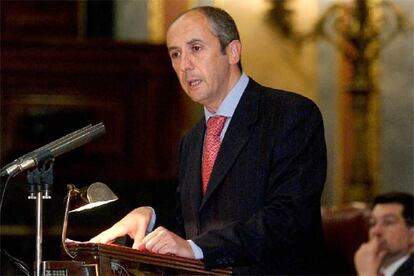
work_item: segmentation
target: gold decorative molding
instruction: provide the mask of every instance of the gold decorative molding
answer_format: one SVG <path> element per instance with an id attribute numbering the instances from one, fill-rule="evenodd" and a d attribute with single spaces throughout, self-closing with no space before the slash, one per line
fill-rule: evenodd
<path id="1" fill-rule="evenodd" d="M 148 29 L 148 38 L 151 43 L 163 43 L 165 40 L 165 35 L 166 31 L 165 26 L 165 0 L 149 0 L 147 8 L 148 8 L 148 15 L 147 19 Z"/>

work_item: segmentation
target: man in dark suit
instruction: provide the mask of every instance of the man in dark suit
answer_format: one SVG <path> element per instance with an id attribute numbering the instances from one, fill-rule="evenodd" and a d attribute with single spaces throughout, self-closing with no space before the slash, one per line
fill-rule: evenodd
<path id="1" fill-rule="evenodd" d="M 320 201 L 326 174 L 326 152 L 321 114 L 315 104 L 305 97 L 292 93 L 263 87 L 243 73 L 240 61 L 241 53 L 241 44 L 236 26 L 232 18 L 221 9 L 210 7 L 199 7 L 186 12 L 173 22 L 167 33 L 167 46 L 173 67 L 186 94 L 194 101 L 203 105 L 205 117 L 182 139 L 179 149 L 177 202 L 179 207 L 177 214 L 177 228 L 172 231 L 159 227 L 147 235 L 154 218 L 153 210 L 147 207 L 137 208 L 112 227 L 91 240 L 95 242 L 111 242 L 117 237 L 127 234 L 134 239 L 133 247 L 159 253 L 167 253 L 203 260 L 206 269 L 233 266 L 233 272 L 243 274 L 310 274 L 317 271 L 322 241 Z M 215 135 L 212 129 L 218 130 Z"/>
<path id="2" fill-rule="evenodd" d="M 414 196 L 407 193 L 393 192 L 380 195 L 374 199 L 373 208 L 370 220 L 369 241 L 361 245 L 355 254 L 355 265 L 358 275 L 362 276 L 377 275 L 391 276 L 398 275 L 414 275 L 414 214 Z"/>

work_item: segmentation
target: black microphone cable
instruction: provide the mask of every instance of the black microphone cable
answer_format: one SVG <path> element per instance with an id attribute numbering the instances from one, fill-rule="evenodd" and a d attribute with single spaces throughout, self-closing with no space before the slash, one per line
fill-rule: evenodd
<path id="1" fill-rule="evenodd" d="M 12 175 L 8 175 L 8 176 L 4 184 L 5 185 L 0 185 L 1 189 L 2 188 L 1 192 L 0 201 L 0 216 L 1 218 L 1 214 L 4 198 L 6 189 L 9 182 L 12 177 Z"/>
<path id="2" fill-rule="evenodd" d="M 26 275 L 31 275 L 30 270 L 27 264 L 26 264 L 21 260 L 11 255 L 4 248 L 0 248 L 0 253 L 4 254 L 18 269 Z M 0 218 L 2 217 L 1 214 L 3 209 L 2 209 L 6 190 L 9 182 L 12 177 L 12 175 L 8 175 L 3 186 L 0 178 L 0 186 L 1 190 L 0 199 Z"/>

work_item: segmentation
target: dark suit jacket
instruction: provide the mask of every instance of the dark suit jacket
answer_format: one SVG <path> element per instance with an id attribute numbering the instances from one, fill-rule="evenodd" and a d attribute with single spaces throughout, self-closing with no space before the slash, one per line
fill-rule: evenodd
<path id="1" fill-rule="evenodd" d="M 400 266 L 394 274 L 394 276 L 413 276 L 414 274 L 414 256 L 412 253 L 409 258 Z"/>
<path id="2" fill-rule="evenodd" d="M 206 126 L 204 117 L 182 140 L 179 148 L 178 167 L 178 179 L 179 183 L 177 192 L 179 208 L 177 219 L 181 228 L 177 230 L 184 237 L 192 240 L 203 250 L 205 267 L 210 268 L 232 266 L 235 273 L 248 274 L 312 274 L 317 265 L 319 256 L 318 252 L 322 247 L 322 232 L 320 210 L 320 199 L 326 175 L 326 152 L 321 114 L 313 102 L 300 95 L 264 87 L 251 79 L 236 109 L 221 145 L 205 196 L 201 196 L 201 167 L 203 140 Z"/>

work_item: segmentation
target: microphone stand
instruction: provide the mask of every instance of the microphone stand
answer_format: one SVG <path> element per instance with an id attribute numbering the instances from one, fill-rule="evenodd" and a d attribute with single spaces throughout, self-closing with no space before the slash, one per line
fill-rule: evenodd
<path id="1" fill-rule="evenodd" d="M 29 185 L 29 194 L 28 199 L 36 199 L 36 275 L 41 276 L 42 250 L 42 242 L 43 230 L 42 228 L 43 204 L 42 200 L 51 198 L 49 190 L 53 183 L 53 166 L 54 158 L 66 152 L 74 149 L 89 142 L 105 133 L 105 127 L 102 122 L 93 126 L 88 126 L 73 132 L 38 149 L 31 152 L 14 161 L 0 170 L 0 177 L 7 175 L 14 177 L 19 173 L 34 167 L 37 167 L 28 173 L 27 178 Z M 44 167 L 49 163 L 49 168 Z M 42 164 L 42 168 L 38 168 Z"/>
<path id="2" fill-rule="evenodd" d="M 43 230 L 43 199 L 51 199 L 50 193 L 53 183 L 53 158 L 49 164 L 48 168 L 45 167 L 45 163 L 41 168 L 37 168 L 27 173 L 27 178 L 29 186 L 29 194 L 28 199 L 36 200 L 36 250 L 35 271 L 35 275 L 38 276 L 42 275 L 41 267 L 42 259 L 42 252 Z"/>

